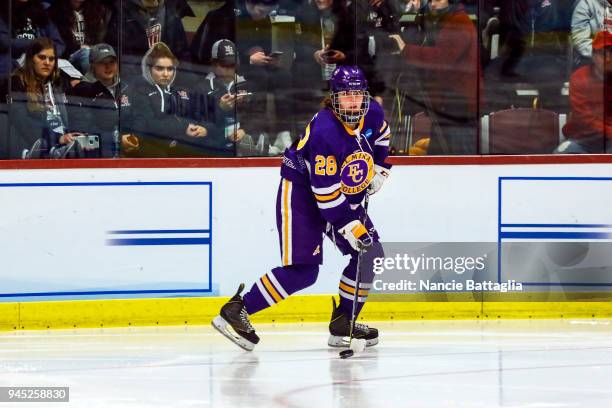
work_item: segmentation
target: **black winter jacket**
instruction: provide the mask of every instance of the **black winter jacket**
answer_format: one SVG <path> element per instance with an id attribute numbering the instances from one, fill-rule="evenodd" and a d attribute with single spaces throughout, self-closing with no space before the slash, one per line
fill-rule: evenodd
<path id="1" fill-rule="evenodd" d="M 184 89 L 172 86 L 164 89 L 159 86 L 152 85 L 143 80 L 139 80 L 128 88 L 129 99 L 132 105 L 133 117 L 131 129 L 140 139 L 140 155 L 144 157 L 196 157 L 205 155 L 210 143 L 209 137 L 197 138 L 187 136 L 186 131 L 189 124 L 198 124 L 203 126 L 211 133 L 213 125 L 199 121 L 191 93 Z"/>
<path id="2" fill-rule="evenodd" d="M 114 96 L 110 90 L 99 81 L 88 81 L 86 76 L 84 80 L 75 86 L 69 93 L 68 98 L 69 102 L 68 109 L 72 127 L 77 131 L 93 135 L 99 135 L 100 149 L 86 156 L 91 157 L 111 158 L 120 153 L 120 134 L 128 133 L 131 128 L 131 105 L 127 91 L 127 85 L 119 83 L 115 86 L 116 91 Z M 117 140 L 114 138 L 117 131 Z M 127 131 L 121 132 L 122 128 Z"/>

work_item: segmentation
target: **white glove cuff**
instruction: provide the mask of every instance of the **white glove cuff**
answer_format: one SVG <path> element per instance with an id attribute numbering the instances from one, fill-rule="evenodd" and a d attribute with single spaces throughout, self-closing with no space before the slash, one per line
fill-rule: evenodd
<path id="1" fill-rule="evenodd" d="M 386 178 L 390 176 L 391 170 L 379 165 L 376 165 L 375 163 L 374 168 L 375 172 L 380 175 Z"/>

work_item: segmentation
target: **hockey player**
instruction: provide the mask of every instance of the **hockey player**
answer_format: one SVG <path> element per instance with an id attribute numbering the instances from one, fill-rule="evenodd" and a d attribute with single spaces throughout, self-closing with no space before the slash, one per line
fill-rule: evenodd
<path id="1" fill-rule="evenodd" d="M 381 106 L 370 98 L 364 73 L 357 66 L 341 66 L 334 71 L 330 80 L 331 95 L 322 102 L 324 106 L 312 119 L 301 138 L 285 151 L 281 168 L 281 179 L 276 202 L 276 215 L 281 250 L 282 266 L 273 269 L 256 281 L 245 295 L 240 297 L 245 284 L 241 284 L 237 292 L 223 307 L 212 323 L 220 332 L 245 350 L 251 351 L 260 340 L 249 320 L 249 316 L 277 303 L 298 291 L 315 284 L 322 259 L 322 239 L 326 234 L 342 253 L 351 257 L 342 274 L 339 285 L 340 301 L 338 307 L 334 298 L 328 345 L 347 348 L 354 295 L 359 250 L 363 249 L 361 272 L 356 316 L 364 304 L 373 279 L 371 259 L 383 255 L 379 237 L 369 217 L 364 218 L 364 210 L 361 203 L 366 194 L 376 194 L 390 173 L 390 165 L 385 162 L 388 152 L 390 132 Z M 356 322 L 353 334 L 355 338 L 365 339 L 368 347 L 378 344 L 378 330 Z M 228 330 L 230 325 L 235 334 Z"/>

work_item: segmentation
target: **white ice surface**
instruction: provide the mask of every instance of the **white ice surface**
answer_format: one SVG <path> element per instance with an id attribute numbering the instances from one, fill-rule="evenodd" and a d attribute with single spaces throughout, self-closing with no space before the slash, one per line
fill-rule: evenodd
<path id="1" fill-rule="evenodd" d="M 89 330 L 11 332 L 0 334 L 0 386 L 70 386 L 70 403 L 0 404 L 0 408 L 6 406 L 29 407 L 223 407 L 351 407 L 521 407 L 538 408 L 561 407 L 612 407 L 612 321 L 603 320 L 517 321 L 435 321 L 380 323 L 381 344 L 351 359 L 339 360 L 338 350 L 327 348 L 326 324 L 280 325 L 256 325 L 261 341 L 253 353 L 244 352 L 209 327 L 137 328 Z"/>

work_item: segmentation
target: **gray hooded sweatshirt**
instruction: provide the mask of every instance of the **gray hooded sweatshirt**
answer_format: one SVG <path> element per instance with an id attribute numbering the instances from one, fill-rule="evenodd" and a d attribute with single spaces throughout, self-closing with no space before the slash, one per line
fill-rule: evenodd
<path id="1" fill-rule="evenodd" d="M 604 20 L 612 18 L 612 6 L 608 0 L 579 0 L 574 10 L 572 17 L 572 39 L 575 50 L 579 57 L 590 59 L 592 56 L 592 40 L 596 33 L 604 29 Z"/>

